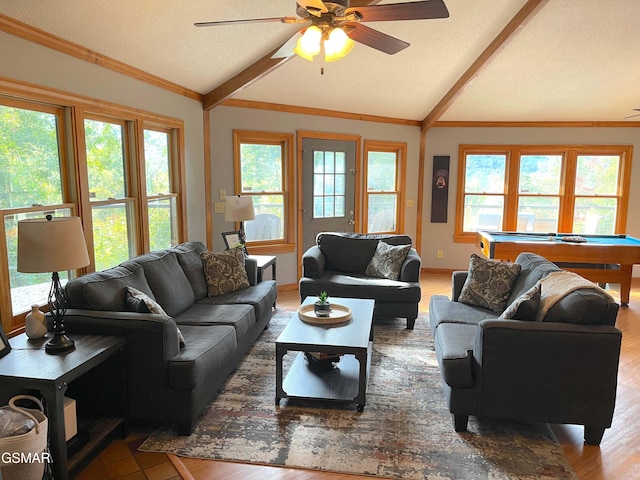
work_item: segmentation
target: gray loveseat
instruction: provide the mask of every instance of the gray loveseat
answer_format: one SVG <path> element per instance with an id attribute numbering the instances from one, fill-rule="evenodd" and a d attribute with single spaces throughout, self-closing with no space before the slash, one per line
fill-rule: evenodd
<path id="1" fill-rule="evenodd" d="M 192 431 L 198 416 L 268 324 L 277 295 L 276 283 L 270 280 L 257 283 L 257 269 L 255 261 L 245 260 L 250 287 L 214 297 L 209 296 L 200 254 L 207 251 L 201 242 L 189 242 L 170 249 L 156 251 L 133 258 L 116 267 L 100 272 L 91 273 L 69 282 L 65 288 L 69 304 L 65 319 L 67 334 L 82 333 L 121 336 L 127 339 L 126 371 L 127 381 L 128 415 L 132 418 L 175 421 L 179 435 L 189 435 Z M 128 311 L 127 286 L 145 293 L 162 307 L 166 315 Z M 184 338 L 184 347 L 180 347 L 178 327 Z"/>
<path id="2" fill-rule="evenodd" d="M 365 234 L 351 233 L 325 233 L 317 234 L 316 243 L 303 254 L 302 261 L 303 275 L 299 283 L 301 301 L 308 296 L 316 296 L 324 290 L 331 296 L 371 299 L 375 300 L 374 315 L 382 317 L 399 317 L 407 319 L 407 328 L 413 329 L 418 313 L 418 305 L 421 298 L 420 277 L 421 260 L 416 250 L 411 247 L 400 267 L 397 279 L 382 278 L 366 274 L 367 267 L 374 256 L 379 242 L 394 246 L 412 245 L 411 237 L 403 235 Z"/>
<path id="3" fill-rule="evenodd" d="M 560 423 L 584 425 L 584 438 L 588 444 L 599 445 L 606 428 L 610 427 L 614 411 L 621 340 L 621 332 L 615 327 L 618 305 L 600 291 L 590 288 L 572 290 L 549 308 L 543 318 L 535 311 L 517 308 L 512 319 L 502 318 L 498 312 L 458 301 L 469 272 L 463 271 L 453 273 L 451 299 L 442 295 L 431 296 L 429 311 L 431 327 L 447 400 L 456 431 L 466 431 L 469 416 L 505 418 L 519 421 Z M 557 266 L 536 254 L 522 253 L 515 260 L 521 267 L 506 304 L 508 310 L 519 298 L 552 272 L 560 271 Z"/>

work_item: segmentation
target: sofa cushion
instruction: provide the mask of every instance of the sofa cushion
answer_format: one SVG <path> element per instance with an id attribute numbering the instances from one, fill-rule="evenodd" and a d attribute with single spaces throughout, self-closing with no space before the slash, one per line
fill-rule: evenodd
<path id="1" fill-rule="evenodd" d="M 201 254 L 204 272 L 207 284 L 209 297 L 217 296 L 233 292 L 241 289 L 248 288 L 250 285 L 244 263 L 244 254 L 242 248 L 236 248 L 221 252 L 207 252 Z"/>
<path id="2" fill-rule="evenodd" d="M 516 258 L 515 263 L 521 265 L 521 270 L 514 284 L 510 295 L 507 301 L 507 305 L 512 304 L 518 298 L 534 286 L 539 280 L 547 275 L 551 272 L 561 270 L 556 265 L 540 255 L 529 252 L 522 252 Z"/>
<path id="3" fill-rule="evenodd" d="M 553 322 L 570 323 L 590 325 L 593 324 L 608 324 L 608 317 L 611 301 L 600 292 L 595 289 L 580 289 L 572 292 L 555 303 L 547 312 L 543 320 L 545 322 Z"/>
<path id="4" fill-rule="evenodd" d="M 373 299 L 377 302 L 400 303 L 418 303 L 421 298 L 420 284 L 416 282 L 407 282 L 371 277 L 363 273 L 359 274 L 350 274 L 333 271 L 326 271 L 323 275 L 312 280 L 301 278 L 299 289 L 302 296 L 316 295 L 321 291 L 326 290 L 332 297 L 347 297 Z"/>
<path id="5" fill-rule="evenodd" d="M 237 347 L 237 341 L 234 327 L 225 325 L 217 326 L 196 326 L 184 325 L 182 328 L 188 347 L 184 349 L 177 355 L 169 361 L 168 370 L 168 380 L 170 388 L 178 390 L 192 390 L 202 383 L 206 378 L 213 375 L 232 358 Z"/>
<path id="6" fill-rule="evenodd" d="M 390 245 L 382 241 L 377 244 L 375 253 L 367 266 L 365 272 L 368 275 L 381 278 L 385 278 L 393 280 L 398 280 L 402 266 L 412 245 L 400 245 L 396 246 Z"/>
<path id="7" fill-rule="evenodd" d="M 513 263 L 505 262 L 482 258 L 476 254 L 472 254 L 469 263 L 468 275 L 459 297 L 458 302 L 487 308 L 497 313 L 504 311 L 509 295 L 521 269 L 521 265 Z"/>
<path id="8" fill-rule="evenodd" d="M 127 296 L 141 303 L 135 303 L 132 299 L 131 304 L 134 304 L 136 309 L 135 311 L 141 313 L 149 313 L 163 315 L 167 316 L 167 314 L 160 305 L 146 294 L 130 286 L 127 286 Z M 177 339 L 178 337 L 179 348 L 185 348 L 185 340 L 181 330 L 177 327 Z M 143 309 L 143 304 L 145 309 Z"/>
<path id="9" fill-rule="evenodd" d="M 326 233 L 318 235 L 317 242 L 320 249 L 325 257 L 327 264 L 326 269 L 344 272 L 355 273 L 364 273 L 375 252 L 379 240 L 375 238 L 352 238 L 352 237 Z"/>
<path id="10" fill-rule="evenodd" d="M 429 307 L 430 324 L 432 331 L 436 330 L 440 324 L 447 323 L 454 323 L 475 325 L 482 320 L 498 318 L 498 314 L 486 308 L 465 304 L 455 301 L 451 301 L 446 295 L 432 295 L 430 300 Z"/>
<path id="11" fill-rule="evenodd" d="M 198 300 L 207 296 L 207 285 L 203 269 L 201 254 L 207 252 L 206 246 L 199 242 L 187 242 L 172 248 L 176 255 L 177 259 L 192 287 L 194 292 L 195 300 Z"/>
<path id="12" fill-rule="evenodd" d="M 175 253 L 169 250 L 160 250 L 145 254 L 123 263 L 122 266 L 141 265 L 153 294 L 154 298 L 170 316 L 174 316 L 188 308 L 195 300 L 193 289 L 179 263 Z"/>
<path id="13" fill-rule="evenodd" d="M 196 303 L 173 319 L 179 326 L 188 325 L 198 326 L 219 325 L 226 325 L 233 326 L 236 331 L 237 340 L 244 338 L 252 327 L 256 322 L 255 312 L 251 305 L 243 304 L 217 305 Z"/>
<path id="14" fill-rule="evenodd" d="M 229 305 L 246 304 L 254 307 L 256 320 L 264 318 L 272 308 L 276 301 L 277 297 L 277 288 L 275 280 L 265 280 L 250 288 L 242 289 L 230 293 L 212 297 L 206 297 L 196 302 L 197 304 L 210 305 Z"/>
<path id="15" fill-rule="evenodd" d="M 474 386 L 473 368 L 472 363 L 476 332 L 477 326 L 471 325 L 448 323 L 442 323 L 436 330 L 434 336 L 434 341 L 436 353 L 440 367 L 442 377 L 446 384 L 454 388 L 462 388 Z"/>
<path id="16" fill-rule="evenodd" d="M 127 311 L 126 302 L 127 286 L 132 286 L 154 298 L 142 267 L 138 265 L 131 265 L 131 269 L 120 266 L 115 267 L 99 272 L 94 272 L 69 281 L 64 288 L 67 298 L 67 308 L 112 311 Z"/>
<path id="17" fill-rule="evenodd" d="M 501 319 L 514 319 L 530 321 L 534 321 L 540 304 L 541 292 L 540 284 L 538 282 L 526 292 L 520 296 L 509 305 L 499 317 Z"/>

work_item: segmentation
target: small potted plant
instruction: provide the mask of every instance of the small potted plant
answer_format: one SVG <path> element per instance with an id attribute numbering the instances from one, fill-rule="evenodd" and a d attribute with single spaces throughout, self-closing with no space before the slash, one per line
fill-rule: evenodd
<path id="1" fill-rule="evenodd" d="M 328 295 L 326 291 L 322 291 L 318 296 L 317 300 L 314 304 L 314 312 L 317 317 L 329 317 L 331 310 L 331 305 L 328 299 Z"/>

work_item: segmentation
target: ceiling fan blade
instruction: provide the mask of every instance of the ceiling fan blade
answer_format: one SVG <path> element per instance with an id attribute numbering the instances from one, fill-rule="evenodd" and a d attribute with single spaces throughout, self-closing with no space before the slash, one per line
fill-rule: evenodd
<path id="1" fill-rule="evenodd" d="M 270 18 L 247 19 L 216 21 L 203 22 L 193 23 L 197 27 L 204 27 L 224 25 L 244 24 L 249 23 L 281 22 L 282 23 L 297 23 L 299 19 L 295 17 L 268 17 Z"/>
<path id="2" fill-rule="evenodd" d="M 351 13 L 356 13 L 362 22 L 381 21 L 414 20 L 422 19 L 449 18 L 449 12 L 443 0 L 425 0 L 413 2 L 383 5 L 375 5 L 350 8 L 345 10 L 345 16 Z"/>
<path id="3" fill-rule="evenodd" d="M 636 115 L 632 115 L 624 117 L 623 119 L 633 118 L 636 117 L 640 117 L 640 114 L 634 114 Z M 632 109 L 635 110 L 640 110 L 638 109 Z"/>
<path id="4" fill-rule="evenodd" d="M 346 26 L 348 27 L 345 31 L 349 37 L 353 40 L 383 52 L 392 55 L 406 48 L 410 45 L 409 43 L 388 35 L 379 31 L 358 23 L 347 23 Z"/>
<path id="5" fill-rule="evenodd" d="M 308 10 L 312 14 L 316 14 L 313 12 L 320 13 L 327 13 L 328 9 L 322 0 L 297 0 L 296 3 L 300 6 Z"/>
<path id="6" fill-rule="evenodd" d="M 302 32 L 298 31 L 277 50 L 270 58 L 276 59 L 281 58 L 285 58 L 293 54 L 294 54 L 294 48 L 296 47 L 298 39 L 302 36 Z"/>

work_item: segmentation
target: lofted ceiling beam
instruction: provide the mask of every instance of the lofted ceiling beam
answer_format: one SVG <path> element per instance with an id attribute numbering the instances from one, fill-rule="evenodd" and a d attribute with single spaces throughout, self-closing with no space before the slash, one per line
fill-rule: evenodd
<path id="1" fill-rule="evenodd" d="M 445 95 L 429 114 L 423 119 L 421 129 L 423 132 L 431 128 L 464 90 L 481 70 L 490 62 L 492 58 L 500 52 L 526 23 L 535 16 L 535 14 L 550 0 L 528 0 L 521 9 L 467 70 Z"/>
<path id="2" fill-rule="evenodd" d="M 204 95 L 203 100 L 203 108 L 206 110 L 211 110 L 240 91 L 268 74 L 282 65 L 295 56 L 293 53 L 285 58 L 271 58 L 273 54 L 280 50 L 279 46 L 238 74 Z M 381 0 L 352 0 L 350 4 L 353 7 L 377 4 Z"/>

